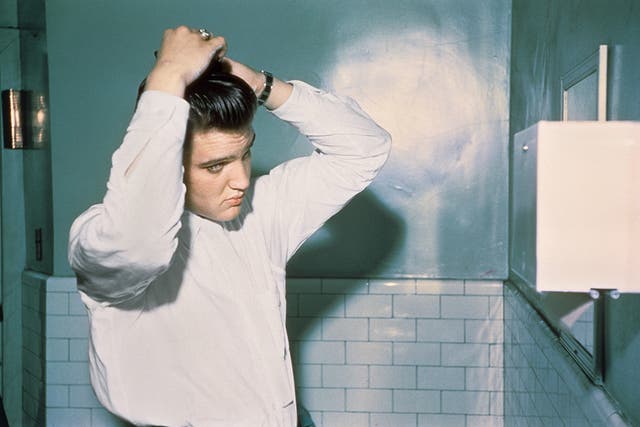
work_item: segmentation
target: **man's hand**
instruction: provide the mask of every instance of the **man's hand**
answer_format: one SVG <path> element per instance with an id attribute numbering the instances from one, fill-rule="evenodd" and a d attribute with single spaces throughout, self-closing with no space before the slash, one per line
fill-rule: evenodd
<path id="1" fill-rule="evenodd" d="M 164 32 L 161 47 L 157 54 L 156 64 L 147 78 L 145 89 L 162 91 L 182 97 L 186 87 L 200 75 L 214 58 L 220 59 L 226 54 L 227 46 L 225 39 L 219 36 L 213 36 L 206 40 L 199 31 L 185 26 L 181 26 L 174 29 L 168 29 Z"/>

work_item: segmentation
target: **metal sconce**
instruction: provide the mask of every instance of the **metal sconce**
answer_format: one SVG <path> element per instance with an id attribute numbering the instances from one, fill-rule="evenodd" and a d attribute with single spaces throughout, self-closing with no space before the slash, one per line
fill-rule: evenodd
<path id="1" fill-rule="evenodd" d="M 2 92 L 2 108 L 4 135 L 4 148 L 9 149 L 33 149 L 42 148 L 47 140 L 48 131 L 47 127 L 48 115 L 48 111 L 44 95 L 28 91 L 9 89 Z"/>
<path id="2" fill-rule="evenodd" d="M 24 148 L 23 118 L 22 111 L 22 92 L 12 89 L 2 91 L 2 106 L 4 137 L 4 147 L 8 149 L 17 149 Z"/>

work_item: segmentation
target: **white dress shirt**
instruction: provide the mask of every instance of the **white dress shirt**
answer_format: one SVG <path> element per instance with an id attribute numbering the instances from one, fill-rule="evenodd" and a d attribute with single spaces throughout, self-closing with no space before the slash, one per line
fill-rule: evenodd
<path id="1" fill-rule="evenodd" d="M 77 218 L 70 231 L 69 260 L 78 277 L 78 287 L 89 314 L 90 324 L 89 359 L 92 385 L 100 402 L 109 410 L 137 425 L 248 427 L 292 427 L 296 426 L 295 391 L 285 323 L 285 264 L 305 240 L 372 180 L 389 155 L 390 135 L 374 123 L 352 100 L 337 97 L 300 82 L 292 82 L 295 87 L 289 99 L 272 113 L 293 125 L 317 147 L 312 155 L 285 162 L 253 182 L 244 199 L 238 219 L 221 223 L 205 219 L 184 209 L 182 152 L 189 107 L 183 99 L 160 92 L 148 91 L 142 95 L 121 147 L 114 153 L 107 191 L 102 204 L 92 206 Z"/>

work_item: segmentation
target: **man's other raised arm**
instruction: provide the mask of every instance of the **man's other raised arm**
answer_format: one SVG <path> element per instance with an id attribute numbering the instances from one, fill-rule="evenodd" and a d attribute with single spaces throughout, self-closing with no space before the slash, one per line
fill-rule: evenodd
<path id="1" fill-rule="evenodd" d="M 276 264 L 282 266 L 297 250 L 304 241 L 353 197 L 369 185 L 382 167 L 389 155 L 391 147 L 391 136 L 383 129 L 350 98 L 337 96 L 299 81 L 293 81 L 293 91 L 287 101 L 272 111 L 276 116 L 297 128 L 317 149 L 311 156 L 295 159 L 273 169 L 267 177 L 258 180 L 256 187 L 256 202 L 269 207 L 271 221 L 266 225 L 272 234 L 266 238 L 273 244 L 272 253 Z"/>

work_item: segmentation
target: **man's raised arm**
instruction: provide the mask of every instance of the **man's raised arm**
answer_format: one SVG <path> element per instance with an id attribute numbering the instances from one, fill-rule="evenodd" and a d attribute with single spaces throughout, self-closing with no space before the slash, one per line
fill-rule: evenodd
<path id="1" fill-rule="evenodd" d="M 212 59 L 222 57 L 226 52 L 226 41 L 221 37 L 205 37 L 199 32 L 183 26 L 165 31 L 155 65 L 147 77 L 146 84 L 122 144 L 114 154 L 106 194 L 101 204 L 93 206 L 77 218 L 70 230 L 69 261 L 78 277 L 78 288 L 97 301 L 111 303 L 125 300 L 141 292 L 147 284 L 167 268 L 177 246 L 177 236 L 184 207 L 183 160 L 183 148 L 190 105 L 183 99 L 185 88 L 205 70 Z"/>

